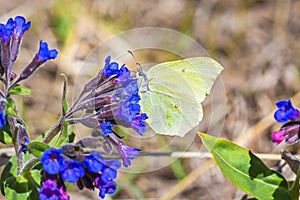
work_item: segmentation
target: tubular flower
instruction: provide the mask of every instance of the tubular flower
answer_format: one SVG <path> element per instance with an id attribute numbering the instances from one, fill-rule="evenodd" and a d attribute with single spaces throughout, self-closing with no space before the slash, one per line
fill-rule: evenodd
<path id="1" fill-rule="evenodd" d="M 66 167 L 61 173 L 62 177 L 62 178 L 68 182 L 77 182 L 79 178 L 83 177 L 85 173 L 82 163 L 72 160 L 68 160 L 64 163 Z"/>
<path id="2" fill-rule="evenodd" d="M 298 118 L 299 116 L 299 110 L 294 108 L 290 100 L 284 100 L 277 102 L 276 105 L 278 109 L 274 114 L 274 117 L 278 122 L 282 123 L 286 122 L 290 120 L 294 120 Z"/>
<path id="3" fill-rule="evenodd" d="M 40 41 L 40 46 L 39 50 L 37 54 L 37 58 L 40 60 L 42 60 L 42 63 L 50 59 L 55 59 L 57 57 L 58 53 L 59 52 L 55 49 L 51 50 L 49 50 L 48 45 L 46 42 Z"/>
<path id="4" fill-rule="evenodd" d="M 69 200 L 70 198 L 67 194 L 65 190 L 61 187 L 62 188 L 58 188 L 56 182 L 53 180 L 49 179 L 44 182 L 43 182 L 41 187 L 39 191 L 39 196 L 40 200 Z"/>
<path id="5" fill-rule="evenodd" d="M 131 164 L 131 160 L 135 158 L 139 153 L 140 149 L 134 148 L 132 148 L 128 146 L 121 142 L 120 141 L 118 151 L 120 154 L 123 161 L 123 165 L 126 167 L 130 166 Z"/>
<path id="6" fill-rule="evenodd" d="M 51 148 L 47 150 L 46 149 L 40 159 L 43 165 L 43 169 L 49 174 L 57 174 L 64 170 L 65 169 L 64 160 L 63 156 L 61 155 L 62 151 L 61 149 L 55 149 Z"/>
<path id="7" fill-rule="evenodd" d="M 11 18 L 10 18 L 5 25 L 0 23 L 0 36 L 2 43 L 5 43 L 10 40 L 12 35 L 13 35 L 14 29 L 16 25 L 16 22 Z"/>
<path id="8" fill-rule="evenodd" d="M 272 135 L 272 139 L 274 144 L 278 144 L 282 142 L 284 139 L 287 144 L 292 144 L 297 143 L 300 137 L 300 122 L 298 121 L 291 121 L 293 122 L 289 122 L 283 125 L 280 130 L 273 133 Z"/>

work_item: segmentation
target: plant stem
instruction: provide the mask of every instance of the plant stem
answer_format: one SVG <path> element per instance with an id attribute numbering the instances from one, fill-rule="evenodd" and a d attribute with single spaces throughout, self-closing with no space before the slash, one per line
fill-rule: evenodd
<path id="1" fill-rule="evenodd" d="M 22 167 L 23 167 L 24 163 L 24 154 L 23 152 L 19 152 L 20 142 L 18 136 L 18 128 L 16 128 L 16 122 L 15 118 L 8 115 L 7 118 L 8 123 L 10 131 L 12 132 L 12 137 L 15 153 L 17 160 L 17 174 L 19 174 Z"/>
<path id="2" fill-rule="evenodd" d="M 61 124 L 63 117 L 61 116 L 55 125 L 51 128 L 47 134 L 42 140 L 41 142 L 46 143 L 44 144 L 48 144 L 56 135 L 59 131 L 61 127 Z"/>
<path id="3" fill-rule="evenodd" d="M 41 142 L 48 144 L 57 134 L 60 131 L 62 119 L 63 119 L 63 116 L 61 116 L 54 126 L 50 129 L 46 136 L 43 138 Z M 39 160 L 39 159 L 35 157 L 31 157 L 20 170 L 20 174 L 24 174 L 28 173 L 31 169 Z"/>

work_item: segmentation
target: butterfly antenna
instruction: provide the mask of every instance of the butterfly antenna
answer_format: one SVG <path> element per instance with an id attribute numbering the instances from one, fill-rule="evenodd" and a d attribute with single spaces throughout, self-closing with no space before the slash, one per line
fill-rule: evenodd
<path id="1" fill-rule="evenodd" d="M 137 70 L 140 76 L 144 76 L 144 74 L 142 68 L 140 64 L 137 60 L 132 51 L 128 50 L 128 53 L 131 54 L 131 55 L 134 59 L 136 62 L 137 67 L 138 65 L 138 69 Z"/>

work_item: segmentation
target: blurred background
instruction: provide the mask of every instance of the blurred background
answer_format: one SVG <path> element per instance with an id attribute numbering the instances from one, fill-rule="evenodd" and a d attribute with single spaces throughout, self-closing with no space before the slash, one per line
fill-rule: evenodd
<path id="1" fill-rule="evenodd" d="M 298 145 L 288 147 L 284 145 L 276 146 L 271 143 L 270 134 L 280 127 L 273 118 L 276 101 L 291 98 L 294 105 L 300 106 L 299 80 L 300 58 L 300 1 L 286 0 L 248 0 L 244 1 L 230 0 L 185 0 L 155 0 L 151 1 L 95 0 L 12 0 L 8 1 L 0 0 L 0 22 L 5 24 L 8 18 L 22 15 L 33 24 L 25 34 L 18 59 L 13 69 L 18 73 L 29 62 L 37 51 L 40 40 L 47 41 L 50 48 L 59 49 L 59 58 L 48 63 L 23 84 L 33 89 L 33 96 L 18 100 L 18 108 L 23 118 L 28 123 L 30 134 L 34 137 L 48 130 L 57 121 L 61 109 L 60 102 L 63 81 L 60 73 L 66 73 L 69 79 L 70 103 L 74 94 L 81 89 L 78 85 L 78 72 L 86 71 L 86 59 L 92 51 L 105 41 L 116 35 L 134 28 L 157 27 L 177 31 L 190 37 L 205 48 L 208 55 L 222 64 L 224 71 L 212 91 L 213 97 L 220 101 L 222 106 L 213 112 L 219 112 L 219 119 L 205 118 L 200 126 L 202 131 L 215 126 L 223 127 L 215 135 L 229 139 L 257 153 L 277 153 L 284 148 L 294 153 L 298 153 Z M 196 158 L 145 157 L 134 161 L 132 169 L 127 169 L 120 173 L 118 178 L 119 190 L 115 195 L 106 199 L 227 199 L 242 199 L 248 197 L 228 181 L 210 159 Z M 201 141 L 195 134 L 196 130 L 185 138 L 160 137 L 135 145 L 133 140 L 128 139 L 128 144 L 146 151 L 163 149 L 167 151 L 185 151 L 200 152 Z M 134 53 L 139 63 L 157 63 L 177 58 L 166 53 L 148 50 Z M 98 192 L 80 191 L 70 185 L 69 189 L 72 199 L 98 199 Z M 210 116 L 212 97 L 203 103 L 206 116 Z M 99 55 L 91 65 L 102 67 L 105 55 Z M 265 161 L 267 165 L 277 170 L 280 161 Z M 91 134 L 86 128 L 78 127 L 81 136 Z M 135 66 L 135 60 L 129 55 L 128 66 Z M 118 49 L 118 43 L 110 48 Z M 287 177 L 291 174 L 286 172 Z"/>

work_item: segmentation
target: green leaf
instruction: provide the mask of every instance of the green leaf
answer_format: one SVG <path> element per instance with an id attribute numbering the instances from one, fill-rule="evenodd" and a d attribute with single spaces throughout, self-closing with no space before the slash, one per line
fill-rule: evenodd
<path id="1" fill-rule="evenodd" d="M 17 175 L 17 159 L 15 155 L 13 156 L 12 156 L 7 164 L 3 170 L 2 174 L 1 175 L 0 182 L 1 192 L 4 196 L 4 182 L 8 179 L 12 177 L 16 177 Z M 28 161 L 30 157 L 30 154 L 25 154 L 24 157 L 24 162 Z"/>
<path id="2" fill-rule="evenodd" d="M 29 152 L 38 158 L 40 158 L 45 150 L 46 150 L 50 147 L 48 145 L 40 142 L 33 142 L 28 144 L 27 143 L 27 148 Z"/>
<path id="3" fill-rule="evenodd" d="M 41 179 L 40 174 L 38 170 L 33 170 L 25 176 L 21 175 L 14 177 L 14 176 L 7 179 L 4 184 L 5 190 L 5 195 L 6 199 L 17 199 L 15 200 L 22 199 L 30 199 L 35 200 L 33 199 L 38 199 L 38 191 L 40 186 L 39 183 Z"/>
<path id="4" fill-rule="evenodd" d="M 227 140 L 218 138 L 201 133 L 198 134 L 202 139 L 203 142 L 212 155 L 217 164 L 220 168 L 226 177 L 231 181 L 238 187 L 255 197 L 259 199 L 280 199 L 291 200 L 292 198 L 288 190 L 288 184 L 282 175 L 270 169 L 258 158 L 250 151 L 239 146 Z"/>
<path id="5" fill-rule="evenodd" d="M 16 86 L 12 88 L 9 92 L 9 94 L 16 94 L 24 96 L 28 96 L 32 95 L 32 93 L 31 89 L 28 88 L 28 87 L 21 85 L 16 85 Z"/>
<path id="6" fill-rule="evenodd" d="M 68 123 L 63 119 L 62 122 L 62 126 L 61 131 L 58 137 L 57 141 L 55 145 L 56 147 L 60 147 L 64 144 L 69 143 L 69 136 L 68 138 L 70 128 L 68 127 L 70 127 Z"/>
<path id="7" fill-rule="evenodd" d="M 62 108 L 63 114 L 64 116 L 67 112 L 69 108 L 69 105 L 68 104 L 66 94 L 67 96 L 67 87 L 68 83 L 66 75 L 62 74 L 60 75 L 63 76 L 64 80 L 63 92 L 62 99 Z"/>
<path id="8" fill-rule="evenodd" d="M 3 126 L 0 130 L 0 142 L 1 142 L 5 144 L 12 144 L 12 134 L 9 129 L 9 128 L 7 124 Z"/>
<path id="9" fill-rule="evenodd" d="M 13 99 L 11 98 L 7 98 L 6 103 L 6 113 L 11 116 L 15 117 L 19 117 L 17 115 L 15 103 Z"/>

